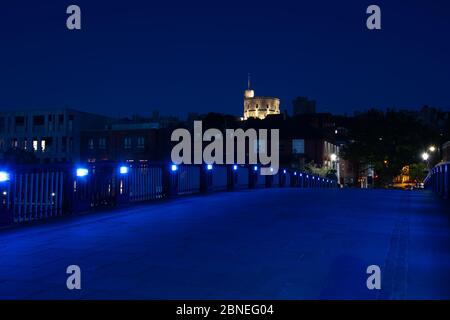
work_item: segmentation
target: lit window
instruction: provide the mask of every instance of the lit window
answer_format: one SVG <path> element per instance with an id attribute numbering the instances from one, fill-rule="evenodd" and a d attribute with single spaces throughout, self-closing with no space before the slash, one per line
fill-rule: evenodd
<path id="1" fill-rule="evenodd" d="M 36 151 L 38 150 L 38 141 L 37 140 L 33 140 L 33 150 Z"/>
<path id="2" fill-rule="evenodd" d="M 94 138 L 93 140 L 92 138 L 88 140 L 88 148 L 91 150 L 95 149 L 94 148 Z"/>
<path id="3" fill-rule="evenodd" d="M 99 148 L 102 149 L 106 149 L 106 139 L 104 138 L 100 138 L 99 141 Z"/>
<path id="4" fill-rule="evenodd" d="M 46 141 L 45 140 L 41 140 L 41 149 L 44 153 L 45 152 L 46 146 Z"/>
<path id="5" fill-rule="evenodd" d="M 138 137 L 137 140 L 137 147 L 140 149 L 144 149 L 145 145 L 145 141 L 144 137 Z"/>
<path id="6" fill-rule="evenodd" d="M 124 148 L 127 149 L 131 149 L 131 139 L 130 137 L 126 137 L 125 139 L 124 137 Z"/>

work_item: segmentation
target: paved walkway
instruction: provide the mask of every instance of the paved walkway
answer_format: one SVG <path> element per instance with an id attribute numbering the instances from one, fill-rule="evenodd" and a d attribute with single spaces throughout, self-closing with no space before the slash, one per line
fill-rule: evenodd
<path id="1" fill-rule="evenodd" d="M 92 214 L 24 228 L 0 231 L 0 298 L 7 299 L 21 298 L 34 299 L 64 298 L 85 299 L 228 299 L 279 299 L 354 298 L 359 299 L 450 298 L 450 212 L 443 202 L 430 193 L 420 192 L 346 189 L 342 190 L 262 189 L 184 198 L 111 212 Z M 373 264 L 380 265 L 382 273 L 382 291 L 369 291 L 366 287 L 366 267 Z M 82 272 L 82 290 L 70 291 L 66 289 L 66 267 L 73 264 L 80 265 Z"/>

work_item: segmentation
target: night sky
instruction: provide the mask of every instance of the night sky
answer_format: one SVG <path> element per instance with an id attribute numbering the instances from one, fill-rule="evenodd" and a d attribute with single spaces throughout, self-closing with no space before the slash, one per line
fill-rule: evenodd
<path id="1" fill-rule="evenodd" d="M 297 96 L 307 96 L 318 101 L 318 110 L 342 114 L 374 107 L 418 108 L 426 104 L 450 109 L 450 1 L 441 0 L 425 1 L 404 0 L 376 1 L 258 1 L 160 1 L 144 0 L 110 1 L 55 0 L 25 1 L 3 1 L 0 6 L 0 110 L 46 107 L 67 107 L 113 115 L 149 114 L 157 108 L 162 114 L 183 116 L 190 112 L 218 112 L 241 115 L 243 92 L 246 88 L 247 73 L 251 73 L 256 94 L 281 97 L 281 110 L 291 110 L 291 100 Z M 80 5 L 82 12 L 82 31 L 69 31 L 66 27 L 66 7 L 71 4 Z M 369 31 L 366 27 L 366 7 L 377 3 L 382 9 L 382 31 Z"/>

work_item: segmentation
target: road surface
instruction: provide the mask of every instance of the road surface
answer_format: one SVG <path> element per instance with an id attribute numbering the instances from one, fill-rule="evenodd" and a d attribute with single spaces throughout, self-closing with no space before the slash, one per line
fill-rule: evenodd
<path id="1" fill-rule="evenodd" d="M 0 298 L 6 299 L 304 299 L 450 299 L 450 211 L 447 204 L 429 192 L 409 191 L 344 189 L 279 189 L 278 188 L 219 193 L 181 198 L 112 211 L 67 218 L 38 225 L 5 230 L 0 230 Z M 81 269 L 81 290 L 68 290 L 66 286 L 66 267 L 77 264 Z M 381 272 L 381 290 L 369 290 L 366 285 L 366 268 L 370 265 L 379 265 Z"/>

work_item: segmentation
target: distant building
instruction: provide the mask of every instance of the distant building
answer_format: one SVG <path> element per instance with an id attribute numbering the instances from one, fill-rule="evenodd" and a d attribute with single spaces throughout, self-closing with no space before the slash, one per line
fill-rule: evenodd
<path id="1" fill-rule="evenodd" d="M 262 119 L 266 118 L 266 116 L 274 114 L 280 114 L 280 99 L 273 97 L 259 97 L 255 96 L 254 90 L 251 89 L 250 76 L 248 82 L 248 87 L 244 94 L 244 106 L 243 119 L 246 120 L 250 118 L 257 118 Z"/>
<path id="2" fill-rule="evenodd" d="M 293 115 L 312 114 L 316 113 L 316 101 L 312 100 L 310 100 L 306 97 L 298 97 L 292 102 L 293 106 Z"/>
<path id="3" fill-rule="evenodd" d="M 109 161 L 128 162 L 157 161 L 170 160 L 170 139 L 169 130 L 165 128 L 160 128 L 155 122 L 131 122 L 129 123 L 115 123 L 105 130 L 89 130 L 81 132 L 81 160 L 87 162 Z"/>
<path id="4" fill-rule="evenodd" d="M 80 132 L 86 129 L 103 129 L 109 122 L 111 118 L 95 114 L 88 113 L 66 108 L 51 109 L 20 111 L 0 112 L 0 154 L 3 156 L 8 150 L 25 150 L 33 153 L 39 161 L 44 163 L 55 162 L 75 162 L 80 160 Z"/>
<path id="5" fill-rule="evenodd" d="M 442 145 L 442 160 L 445 162 L 450 162 L 450 141 L 448 141 Z"/>

